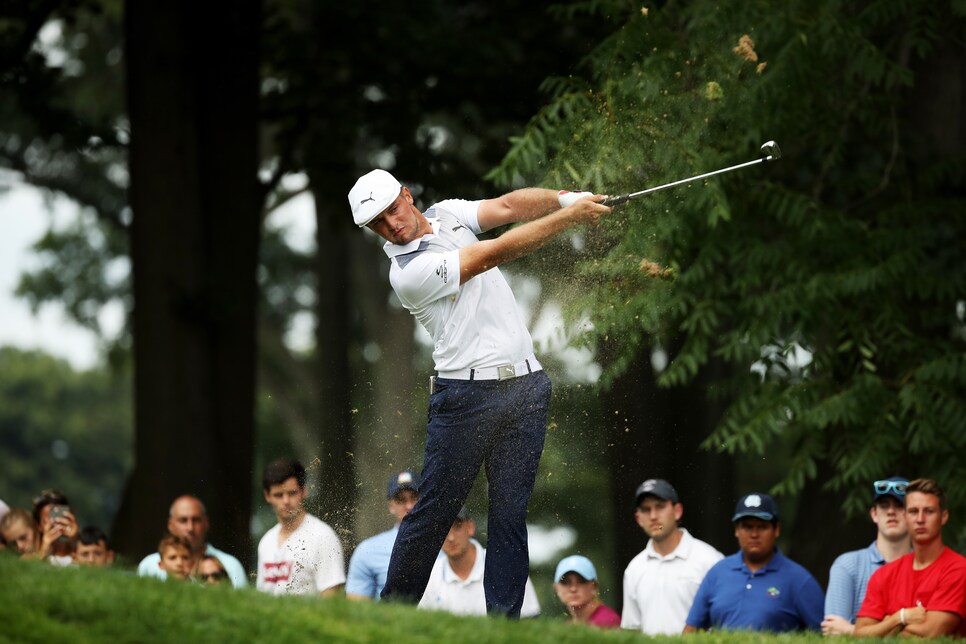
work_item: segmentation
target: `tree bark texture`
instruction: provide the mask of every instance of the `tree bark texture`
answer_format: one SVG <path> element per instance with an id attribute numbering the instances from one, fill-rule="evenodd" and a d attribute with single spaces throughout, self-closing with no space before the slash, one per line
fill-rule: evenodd
<path id="1" fill-rule="evenodd" d="M 181 0 L 164 2 L 139 0 L 127 3 L 125 15 L 128 103 L 131 130 L 130 163 L 133 243 L 136 461 L 112 535 L 123 554 L 134 559 L 155 550 L 165 528 L 169 504 L 180 494 L 196 494 L 206 504 L 211 526 L 208 541 L 249 563 L 252 549 L 249 531 L 253 477 L 256 274 L 261 204 L 258 183 L 258 39 L 261 3 L 257 0 L 194 3 Z"/>

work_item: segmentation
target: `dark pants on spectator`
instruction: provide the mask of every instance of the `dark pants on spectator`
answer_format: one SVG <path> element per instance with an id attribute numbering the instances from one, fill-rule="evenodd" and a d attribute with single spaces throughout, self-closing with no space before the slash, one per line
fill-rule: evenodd
<path id="1" fill-rule="evenodd" d="M 382 599 L 418 602 L 422 596 L 442 545 L 481 467 L 485 467 L 488 484 L 489 513 L 487 527 L 487 550 L 484 572 L 484 588 L 488 612 L 519 618 L 529 567 L 526 516 L 544 443 L 547 413 L 551 392 L 551 381 L 543 370 L 526 375 L 508 380 L 470 381 L 437 378 L 436 393 L 431 394 L 424 463 L 417 505 L 402 521 L 394 546 Z"/>

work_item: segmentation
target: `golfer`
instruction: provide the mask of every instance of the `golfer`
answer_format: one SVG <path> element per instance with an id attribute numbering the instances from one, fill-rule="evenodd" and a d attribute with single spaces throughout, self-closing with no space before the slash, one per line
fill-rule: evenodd
<path id="1" fill-rule="evenodd" d="M 391 261 L 390 282 L 401 303 L 419 320 L 433 338 L 436 373 L 430 395 L 427 434 L 419 502 L 402 521 L 392 553 L 382 599 L 419 602 L 441 547 L 482 465 L 489 485 L 488 545 L 483 584 L 488 612 L 518 619 L 528 575 L 527 508 L 544 442 L 551 383 L 533 352 L 532 340 L 511 290 L 497 266 L 536 250 L 559 233 L 582 223 L 595 223 L 612 208 L 601 205 L 602 195 L 531 188 L 516 190 L 498 198 L 479 201 L 443 200 L 420 213 L 411 192 L 386 171 L 376 169 L 358 179 L 348 196 L 355 224 L 367 227 L 388 241 L 384 248 Z M 479 241 L 476 234 L 513 222 L 527 222 L 494 239 Z"/>

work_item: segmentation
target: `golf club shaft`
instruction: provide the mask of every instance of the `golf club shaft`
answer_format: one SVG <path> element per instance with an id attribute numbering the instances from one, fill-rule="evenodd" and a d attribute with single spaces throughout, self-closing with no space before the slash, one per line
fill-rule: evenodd
<path id="1" fill-rule="evenodd" d="M 736 165 L 702 174 L 640 191 L 618 196 L 610 197 L 603 201 L 604 205 L 612 206 L 654 192 L 686 183 L 743 168 L 759 163 L 777 160 L 781 154 L 776 143 L 770 141 L 762 146 L 763 155 L 757 159 Z"/>

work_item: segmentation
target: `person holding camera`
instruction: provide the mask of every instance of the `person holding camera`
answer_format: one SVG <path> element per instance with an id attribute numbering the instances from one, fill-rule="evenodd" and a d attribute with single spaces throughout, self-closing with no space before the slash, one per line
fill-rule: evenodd
<path id="1" fill-rule="evenodd" d="M 40 546 L 36 556 L 58 566 L 67 566 L 72 564 L 79 531 L 77 522 L 72 512 L 67 497 L 59 490 L 45 490 L 33 500 L 33 517 L 41 532 Z"/>

